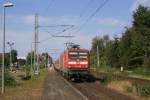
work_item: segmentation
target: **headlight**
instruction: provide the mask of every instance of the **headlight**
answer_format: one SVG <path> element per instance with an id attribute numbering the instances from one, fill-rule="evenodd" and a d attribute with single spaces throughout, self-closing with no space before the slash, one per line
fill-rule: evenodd
<path id="1" fill-rule="evenodd" d="M 69 61 L 71 62 L 68 62 L 68 64 L 75 64 L 77 63 L 73 61 Z"/>
<path id="2" fill-rule="evenodd" d="M 80 64 L 88 64 L 88 62 L 80 62 Z"/>

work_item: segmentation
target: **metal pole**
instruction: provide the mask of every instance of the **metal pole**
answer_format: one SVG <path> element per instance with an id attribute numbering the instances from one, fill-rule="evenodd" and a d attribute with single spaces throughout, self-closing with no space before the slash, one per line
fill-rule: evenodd
<path id="1" fill-rule="evenodd" d="M 11 55 L 12 48 L 10 44 L 10 66 L 12 71 L 12 53 Z"/>
<path id="2" fill-rule="evenodd" d="M 38 14 L 35 14 L 35 47 L 34 60 L 34 65 L 36 73 L 37 74 L 39 74 L 39 68 L 38 61 L 39 57 L 38 52 L 38 26 L 39 28 L 38 23 Z"/>
<path id="3" fill-rule="evenodd" d="M 32 75 L 32 42 L 31 44 L 31 68 L 30 71 Z"/>
<path id="4" fill-rule="evenodd" d="M 48 65 L 47 65 L 49 69 L 50 65 L 49 67 L 50 64 L 50 60 L 49 62 L 50 58 L 48 54 Z"/>
<path id="5" fill-rule="evenodd" d="M 5 91 L 5 7 L 11 7 L 14 5 L 11 3 L 7 3 L 3 5 L 3 49 L 2 62 L 2 89 L 1 93 L 3 94 Z"/>
<path id="6" fill-rule="evenodd" d="M 61 68 L 61 59 L 59 57 L 59 68 Z"/>
<path id="7" fill-rule="evenodd" d="M 39 44 L 38 39 L 38 26 L 39 28 L 38 21 L 38 14 L 36 14 L 36 29 L 37 39 L 36 43 L 37 41 L 37 71 L 39 75 L 39 65 L 38 61 L 39 61 L 38 48 L 38 42 Z"/>
<path id="8" fill-rule="evenodd" d="M 45 52 L 45 70 L 47 66 L 47 54 Z"/>
<path id="9" fill-rule="evenodd" d="M 12 45 L 13 47 L 14 43 L 7 42 L 8 46 L 9 44 L 10 50 L 10 54 L 9 52 L 10 56 L 9 59 L 10 57 L 10 68 L 12 72 Z"/>
<path id="10" fill-rule="evenodd" d="M 97 69 L 100 65 L 99 58 L 99 46 L 97 44 Z"/>
<path id="11" fill-rule="evenodd" d="M 3 49 L 2 62 L 2 89 L 1 93 L 3 94 L 5 90 L 4 80 L 5 66 L 5 6 L 3 9 L 3 19 L 4 17 L 3 22 Z"/>
<path id="12" fill-rule="evenodd" d="M 36 36 L 37 38 L 36 33 L 36 14 L 35 16 L 35 38 L 33 39 L 35 39 L 34 52 L 34 70 L 35 72 L 36 64 Z"/>

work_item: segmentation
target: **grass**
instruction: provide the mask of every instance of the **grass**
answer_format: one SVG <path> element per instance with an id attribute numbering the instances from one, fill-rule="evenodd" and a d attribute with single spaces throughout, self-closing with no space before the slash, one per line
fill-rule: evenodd
<path id="1" fill-rule="evenodd" d="M 22 86 L 26 87 L 27 88 L 35 88 L 40 86 L 42 84 L 37 84 L 43 82 L 47 73 L 47 71 L 43 70 L 42 69 L 39 76 L 33 75 L 31 78 L 31 79 L 23 81 L 22 82 Z"/>
<path id="2" fill-rule="evenodd" d="M 129 81 L 111 81 L 108 85 L 107 83 L 107 87 L 111 89 L 115 90 L 121 93 L 132 97 L 138 100 L 150 100 L 150 86 L 146 86 L 142 85 L 134 84 Z"/>
<path id="3" fill-rule="evenodd" d="M 43 83 L 47 74 L 47 71 L 44 69 L 42 69 L 39 76 L 32 75 L 34 76 L 30 77 L 32 78 L 28 80 L 21 80 L 21 75 L 22 77 L 25 73 L 21 71 L 21 70 L 16 73 L 13 74 L 17 79 L 19 83 L 20 84 L 15 87 L 7 87 L 5 88 L 6 90 L 5 94 L 3 96 L 2 95 L 3 99 L 9 100 L 10 98 L 10 100 L 15 98 L 15 100 L 20 100 L 25 98 L 28 99 L 36 100 L 40 99 L 40 98 L 42 94 L 43 88 Z M 0 96 L 0 100 L 1 100 L 1 98 Z"/>
<path id="4" fill-rule="evenodd" d="M 101 72 L 114 74 L 126 76 L 139 78 L 143 79 L 150 80 L 150 73 L 149 69 L 137 68 L 136 68 L 132 70 L 125 70 L 122 72 L 121 73 L 120 69 L 112 68 L 104 67 L 103 67 L 96 69 L 97 68 L 93 68 L 91 69 L 98 70 L 98 72 Z"/>
<path id="5" fill-rule="evenodd" d="M 150 80 L 150 73 L 149 69 L 136 68 L 135 70 L 134 68 L 133 72 L 132 70 L 130 74 L 129 72 L 129 76 L 139 78 Z"/>

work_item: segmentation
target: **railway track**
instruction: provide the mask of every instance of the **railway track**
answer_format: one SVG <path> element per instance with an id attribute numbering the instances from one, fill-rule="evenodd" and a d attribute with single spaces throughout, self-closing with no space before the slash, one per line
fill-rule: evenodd
<path id="1" fill-rule="evenodd" d="M 103 85 L 98 81 L 94 80 L 96 79 L 90 79 L 93 81 L 87 82 L 80 82 L 82 81 L 75 82 L 69 81 L 65 79 L 62 77 L 69 86 L 70 86 L 79 94 L 86 100 L 137 100 L 133 98 L 126 95 L 120 93 L 114 90 L 110 89 L 109 89 Z"/>
<path id="2" fill-rule="evenodd" d="M 100 81 L 101 80 L 100 76 L 104 77 L 102 76 L 109 74 L 107 73 L 97 73 L 98 77 L 93 77 L 93 79 L 91 78 L 89 78 L 93 81 L 87 82 L 75 82 L 67 81 L 65 78 L 64 81 L 65 79 L 68 85 L 69 83 L 71 87 L 72 86 L 76 91 L 79 94 L 86 100 L 136 100 L 135 98 L 131 97 L 130 97 L 115 90 L 105 87 Z M 138 83 L 139 84 L 145 85 L 146 84 L 150 84 L 150 81 L 148 80 L 141 79 L 137 78 L 129 77 L 118 75 L 113 75 L 112 77 L 116 79 L 117 80 L 126 80 Z"/>
<path id="3" fill-rule="evenodd" d="M 81 92 L 84 96 L 88 98 L 88 100 L 136 100 L 128 96 L 122 94 L 118 92 L 107 88 L 102 85 L 98 82 L 97 81 L 95 82 L 91 82 L 87 83 L 89 82 L 78 83 L 70 82 L 73 86 Z"/>
<path id="4" fill-rule="evenodd" d="M 116 80 L 125 80 L 129 81 L 133 83 L 137 83 L 141 85 L 149 85 L 150 84 L 150 80 L 143 79 L 139 78 L 132 77 L 121 75 L 115 74 L 111 74 L 113 79 Z M 109 74 L 104 72 L 99 72 L 92 70 L 91 71 L 91 72 L 94 76 L 99 79 L 104 78 L 102 77 Z M 94 75 L 94 74 L 95 74 L 96 75 Z"/>

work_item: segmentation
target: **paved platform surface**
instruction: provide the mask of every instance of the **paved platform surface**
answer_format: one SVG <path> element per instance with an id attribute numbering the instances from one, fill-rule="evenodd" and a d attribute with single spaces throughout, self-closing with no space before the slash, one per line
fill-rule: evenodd
<path id="1" fill-rule="evenodd" d="M 44 100 L 85 100 L 84 96 L 81 95 L 83 94 L 78 93 L 78 91 L 71 86 L 69 85 L 68 84 L 62 77 L 61 75 L 60 77 L 60 74 L 56 72 L 53 68 L 50 68 L 49 74 L 48 75 L 45 81 L 44 85 L 43 89 L 44 87 L 44 91 L 43 91 L 41 99 Z"/>

